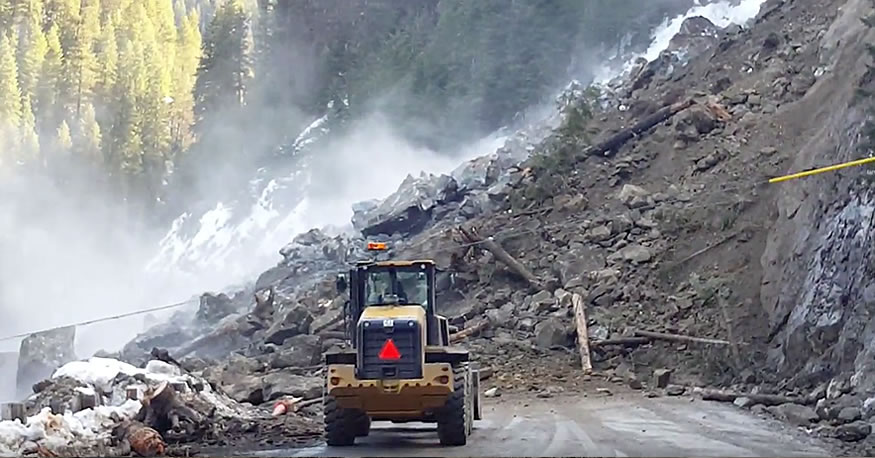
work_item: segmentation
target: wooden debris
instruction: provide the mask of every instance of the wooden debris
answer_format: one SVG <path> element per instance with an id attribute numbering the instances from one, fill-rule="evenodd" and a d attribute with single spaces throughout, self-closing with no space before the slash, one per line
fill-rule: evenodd
<path id="1" fill-rule="evenodd" d="M 495 258 L 504 264 L 512 271 L 531 285 L 540 285 L 540 280 L 527 268 L 508 253 L 496 242 L 490 238 L 485 238 L 478 235 L 476 229 L 467 230 L 460 226 L 457 229 L 466 244 L 477 244 L 481 246 L 492 253 Z"/>
<path id="2" fill-rule="evenodd" d="M 712 100 L 707 100 L 703 105 L 714 117 L 722 122 L 727 122 L 732 120 L 732 116 L 723 106 Z"/>
<path id="3" fill-rule="evenodd" d="M 617 346 L 635 346 L 647 344 L 651 342 L 651 339 L 647 337 L 623 337 L 621 338 L 617 338 L 601 340 L 590 340 L 589 345 L 592 348 L 596 347 Z"/>
<path id="4" fill-rule="evenodd" d="M 481 381 L 490 378 L 494 374 L 494 370 L 491 366 L 486 368 L 481 368 L 479 371 L 479 378 Z"/>
<path id="5" fill-rule="evenodd" d="M 737 237 L 742 232 L 738 232 L 732 233 L 713 243 L 691 254 L 670 266 L 670 268 L 675 268 L 682 265 L 699 256 Z"/>
<path id="6" fill-rule="evenodd" d="M 165 455 L 167 446 L 162 437 L 155 429 L 138 422 L 128 422 L 118 427 L 114 432 L 114 436 L 126 439 L 130 444 L 132 449 L 137 455 L 147 457 Z"/>
<path id="7" fill-rule="evenodd" d="M 455 342 L 459 341 L 476 334 L 480 332 L 488 326 L 488 320 L 483 319 L 476 324 L 468 328 L 462 330 L 456 333 L 450 335 L 450 342 Z"/>
<path id="8" fill-rule="evenodd" d="M 592 367 L 586 316 L 585 311 L 585 303 L 581 295 L 574 293 L 572 296 L 572 304 L 575 317 L 575 321 L 577 332 L 578 347 L 580 355 L 582 369 L 586 373 L 592 372 Z"/>
<path id="9" fill-rule="evenodd" d="M 183 420 L 189 427 L 185 429 L 187 434 L 191 434 L 203 425 L 205 418 L 202 414 L 185 404 L 178 396 L 173 386 L 165 381 L 153 389 L 148 390 L 144 395 L 142 403 L 144 407 L 139 414 L 144 424 L 162 433 L 170 431 L 183 431 L 182 424 Z"/>
<path id="10" fill-rule="evenodd" d="M 768 394 L 762 394 L 746 393 L 737 391 L 702 388 L 695 388 L 694 392 L 700 394 L 703 400 L 709 400 L 725 402 L 732 402 L 741 397 L 746 397 L 756 404 L 762 404 L 767 406 L 771 406 L 789 403 L 804 405 L 813 403 L 813 400 L 808 397 L 796 397 Z"/>
<path id="11" fill-rule="evenodd" d="M 666 106 L 651 115 L 646 117 L 631 127 L 624 129 L 605 140 L 597 144 L 592 146 L 585 151 L 585 155 L 601 155 L 617 150 L 630 140 L 660 123 L 665 121 L 678 113 L 695 104 L 693 98 L 686 101 Z"/>
<path id="12" fill-rule="evenodd" d="M 646 337 L 655 340 L 661 340 L 683 342 L 692 342 L 722 345 L 729 345 L 730 342 L 720 339 L 716 339 L 695 337 L 676 334 L 637 330 L 635 334 L 641 337 Z"/>

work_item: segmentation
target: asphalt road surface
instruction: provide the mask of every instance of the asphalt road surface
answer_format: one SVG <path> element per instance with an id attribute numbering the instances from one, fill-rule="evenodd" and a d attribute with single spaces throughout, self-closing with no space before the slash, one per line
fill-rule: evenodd
<path id="1" fill-rule="evenodd" d="M 825 456 L 830 454 L 823 445 L 800 430 L 775 421 L 762 419 L 732 405 L 684 398 L 563 398 L 516 400 L 484 400 L 483 420 L 475 422 L 475 430 L 466 447 L 440 447 L 433 424 L 408 423 L 404 424 L 374 423 L 368 437 L 358 439 L 354 447 L 334 447 L 320 446 L 301 449 L 285 449 L 242 453 L 251 456 L 583 456 Z"/>

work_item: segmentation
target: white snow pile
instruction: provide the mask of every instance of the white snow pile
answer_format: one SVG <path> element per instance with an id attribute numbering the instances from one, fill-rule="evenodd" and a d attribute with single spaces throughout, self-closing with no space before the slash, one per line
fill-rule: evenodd
<path id="1" fill-rule="evenodd" d="M 110 358 L 93 357 L 87 360 L 70 362 L 59 368 L 53 373 L 52 378 L 69 377 L 85 385 L 75 390 L 88 394 L 102 393 L 101 405 L 74 413 L 68 410 L 62 414 L 53 414 L 48 406 L 37 414 L 29 417 L 24 425 L 18 420 L 0 422 L 0 456 L 19 456 L 36 453 L 37 447 L 42 446 L 49 450 L 92 450 L 110 446 L 111 430 L 122 422 L 136 417 L 142 406 L 140 401 L 126 399 L 126 389 L 135 385 L 140 391 L 163 382 L 188 385 L 189 393 L 196 386 L 201 390 L 195 395 L 215 406 L 217 416 L 247 418 L 254 415 L 222 393 L 212 391 L 209 382 L 189 374 L 183 374 L 179 367 L 157 360 L 149 361 L 144 369 Z M 138 378 L 138 384 L 116 383 L 120 374 Z"/>
<path id="2" fill-rule="evenodd" d="M 149 361 L 145 369 L 138 368 L 132 365 L 111 358 L 93 357 L 87 360 L 70 362 L 59 368 L 53 373 L 52 378 L 69 377 L 78 381 L 103 393 L 111 394 L 109 402 L 113 405 L 119 404 L 126 399 L 125 386 L 114 386 L 113 382 L 120 373 L 133 377 L 141 374 L 150 384 L 155 385 L 165 381 L 169 383 L 183 383 L 193 385 L 196 379 L 189 375 L 182 375 L 179 367 L 157 360 Z"/>
<path id="3" fill-rule="evenodd" d="M 17 420 L 0 422 L 0 456 L 19 456 L 35 453 L 39 445 L 51 451 L 70 448 L 83 449 L 109 445 L 112 428 L 120 422 L 134 418 L 142 407 L 139 401 L 129 400 L 118 406 L 100 406 L 74 413 L 67 411 L 62 415 L 52 414 L 50 408 L 46 407 L 37 414 L 27 418 L 26 425 Z"/>

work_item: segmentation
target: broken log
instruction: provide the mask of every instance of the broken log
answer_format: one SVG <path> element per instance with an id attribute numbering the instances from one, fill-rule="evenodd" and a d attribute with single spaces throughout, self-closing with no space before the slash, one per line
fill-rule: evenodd
<path id="1" fill-rule="evenodd" d="M 527 282 L 532 285 L 540 285 L 540 280 L 527 268 L 513 257 L 496 242 L 490 237 L 484 238 L 478 235 L 476 229 L 467 230 L 459 225 L 458 230 L 465 242 L 472 245 L 478 244 L 493 254 L 495 258 L 504 264 L 516 274 Z"/>
<path id="2" fill-rule="evenodd" d="M 476 334 L 480 332 L 488 326 L 488 320 L 481 320 L 476 324 L 468 328 L 462 330 L 456 333 L 450 335 L 450 342 L 456 342 L 464 339 L 468 337 Z"/>
<path id="3" fill-rule="evenodd" d="M 647 344 L 651 342 L 651 339 L 646 337 L 623 337 L 619 338 L 600 340 L 590 340 L 589 344 L 591 348 L 595 347 L 618 346 L 635 346 Z"/>
<path id="4" fill-rule="evenodd" d="M 695 104 L 694 99 L 689 99 L 685 101 L 666 106 L 628 128 L 624 129 L 605 140 L 597 144 L 592 146 L 585 151 L 585 155 L 598 155 L 617 150 L 631 139 L 674 116 L 674 115 Z"/>
<path id="5" fill-rule="evenodd" d="M 144 424 L 164 434 L 170 431 L 181 431 L 183 422 L 193 426 L 193 429 L 199 429 L 205 419 L 203 415 L 187 405 L 177 395 L 176 391 L 172 385 L 165 381 L 153 389 L 148 390 L 144 395 L 142 400 L 143 406 L 140 415 Z M 188 434 L 194 433 L 192 429 Z"/>
<path id="6" fill-rule="evenodd" d="M 649 338 L 655 340 L 661 340 L 681 342 L 692 342 L 722 345 L 728 345 L 731 343 L 723 339 L 702 338 L 676 334 L 646 331 L 637 330 L 635 332 L 636 336 Z"/>
<path id="7" fill-rule="evenodd" d="M 479 371 L 479 378 L 481 381 L 489 378 L 494 374 L 494 370 L 491 366 L 486 368 L 481 368 Z"/>
<path id="8" fill-rule="evenodd" d="M 796 397 L 767 394 L 757 394 L 726 390 L 703 388 L 695 388 L 694 392 L 699 394 L 703 400 L 710 400 L 724 402 L 734 402 L 736 398 L 746 397 L 756 404 L 762 404 L 767 406 L 771 406 L 789 403 L 804 405 L 813 403 L 809 397 Z"/>
<path id="9" fill-rule="evenodd" d="M 160 456 L 165 455 L 167 446 L 162 437 L 155 429 L 135 421 L 128 421 L 115 428 L 112 433 L 115 438 L 127 440 L 130 445 L 132 450 L 138 455 L 143 457 Z"/>
<path id="10" fill-rule="evenodd" d="M 578 349 L 580 354 L 581 365 L 584 372 L 588 373 L 592 371 L 592 367 L 586 316 L 585 311 L 585 302 L 580 294 L 574 293 L 572 296 L 572 304 L 575 317 L 575 321 L 577 332 Z"/>

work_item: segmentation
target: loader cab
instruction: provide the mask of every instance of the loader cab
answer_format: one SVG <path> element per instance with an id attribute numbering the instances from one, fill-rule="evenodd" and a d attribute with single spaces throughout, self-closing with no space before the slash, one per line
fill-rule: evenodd
<path id="1" fill-rule="evenodd" d="M 345 312 L 347 337 L 351 340 L 354 348 L 357 346 L 354 330 L 364 310 L 369 307 L 403 306 L 416 305 L 421 307 L 425 310 L 427 345 L 438 346 L 449 346 L 449 329 L 447 319 L 437 315 L 435 285 L 435 266 L 432 260 L 417 260 L 415 261 L 363 261 L 356 264 L 348 273 L 348 278 L 340 275 L 337 280 L 338 292 L 349 292 L 349 298 Z"/>

